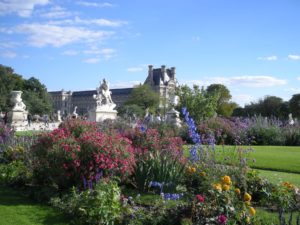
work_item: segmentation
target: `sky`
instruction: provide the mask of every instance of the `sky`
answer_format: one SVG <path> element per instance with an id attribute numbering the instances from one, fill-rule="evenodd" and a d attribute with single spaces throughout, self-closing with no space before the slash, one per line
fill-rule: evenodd
<path id="1" fill-rule="evenodd" d="M 251 102 L 256 102 L 268 95 L 277 96 L 288 102 L 292 95 L 300 93 L 300 0 L 294 0 L 125 0 L 0 0 L 0 64 L 11 67 L 25 78 L 35 77 L 47 87 L 48 91 L 67 90 L 75 91 L 95 89 L 103 78 L 107 79 L 111 88 L 131 87 L 144 82 L 148 73 L 148 64 L 160 69 L 161 65 L 176 67 L 176 78 L 180 84 L 206 86 L 217 83 L 224 84 L 230 91 L 233 101 L 242 106 Z"/>

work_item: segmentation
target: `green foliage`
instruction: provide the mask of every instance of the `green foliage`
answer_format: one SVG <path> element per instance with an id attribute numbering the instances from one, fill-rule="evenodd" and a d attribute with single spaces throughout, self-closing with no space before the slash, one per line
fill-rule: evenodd
<path id="1" fill-rule="evenodd" d="M 282 119 L 286 119 L 288 117 L 289 111 L 288 107 L 288 103 L 283 101 L 284 100 L 280 98 L 275 96 L 266 96 L 262 99 L 260 99 L 256 102 L 252 102 L 244 107 L 242 110 L 242 108 L 238 108 L 233 114 L 235 116 L 251 116 L 260 115 L 264 117 L 274 117 Z"/>
<path id="2" fill-rule="evenodd" d="M 219 95 L 214 93 L 209 95 L 207 93 L 203 88 L 201 90 L 198 85 L 194 85 L 192 89 L 186 85 L 179 87 L 178 91 L 178 95 L 180 100 L 180 102 L 178 106 L 178 110 L 180 110 L 184 107 L 188 108 L 190 113 L 190 115 L 196 122 L 200 122 L 202 119 L 211 117 L 215 115 L 218 105 L 218 101 Z"/>
<path id="3" fill-rule="evenodd" d="M 0 65 L 0 107 L 1 111 L 9 111 L 10 107 L 12 106 L 10 100 L 10 94 L 12 90 L 19 90 L 23 91 L 22 99 L 23 99 L 25 104 L 27 108 L 31 114 L 38 114 L 49 113 L 52 109 L 52 103 L 49 95 L 45 86 L 39 82 L 39 80 L 33 77 L 29 78 L 28 80 L 24 79 L 21 75 L 15 74 L 12 68 Z"/>
<path id="4" fill-rule="evenodd" d="M 290 100 L 289 101 L 289 107 L 294 117 L 300 118 L 300 94 L 294 94 Z"/>
<path id="5" fill-rule="evenodd" d="M 118 111 L 118 115 L 119 115 L 126 119 L 132 118 L 136 116 L 137 117 L 142 117 L 144 115 L 144 111 L 142 107 L 136 104 L 131 104 L 127 103 L 129 104 L 125 104 L 119 107 Z"/>
<path id="6" fill-rule="evenodd" d="M 24 162 L 20 161 L 13 161 L 7 164 L 0 164 L 0 183 L 7 185 L 18 186 L 22 186 L 31 178 L 31 174 Z"/>
<path id="7" fill-rule="evenodd" d="M 136 107 L 137 106 L 138 106 L 144 111 L 148 108 L 153 111 L 154 111 L 158 108 L 160 99 L 159 94 L 153 91 L 149 85 L 141 85 L 135 88 L 134 88 L 129 98 L 125 103 L 125 105 L 136 105 L 136 106 L 131 106 L 131 110 L 132 109 L 136 110 L 135 113 L 140 113 L 140 109 Z"/>
<path id="8" fill-rule="evenodd" d="M 116 224 L 116 222 L 120 217 L 121 210 L 120 199 L 120 190 L 116 181 L 105 181 L 103 180 L 94 186 L 94 190 L 86 190 L 79 193 L 77 192 L 76 188 L 72 188 L 71 194 L 65 196 L 61 199 L 57 198 L 52 199 L 52 204 L 56 207 L 68 214 L 71 215 L 74 221 L 81 224 L 104 225 L 111 225 Z"/>
<path id="9" fill-rule="evenodd" d="M 206 91 L 208 95 L 216 95 L 218 96 L 217 105 L 217 111 L 216 109 L 217 114 L 222 116 L 229 117 L 232 115 L 234 109 L 238 106 L 236 103 L 232 102 L 230 102 L 231 96 L 230 92 L 227 87 L 221 84 L 212 84 L 207 87 Z"/>

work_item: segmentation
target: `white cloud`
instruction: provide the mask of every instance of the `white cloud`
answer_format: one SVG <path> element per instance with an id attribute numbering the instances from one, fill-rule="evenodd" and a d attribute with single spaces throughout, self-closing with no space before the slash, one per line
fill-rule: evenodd
<path id="1" fill-rule="evenodd" d="M 258 57 L 258 60 L 271 61 L 276 61 L 278 59 L 277 56 L 273 55 L 272 56 L 262 57 Z"/>
<path id="2" fill-rule="evenodd" d="M 297 77 L 297 80 L 300 80 L 300 77 Z"/>
<path id="3" fill-rule="evenodd" d="M 89 26 L 94 25 L 98 26 L 115 27 L 120 27 L 120 26 L 128 24 L 128 22 L 126 21 L 116 20 L 102 19 L 104 18 L 96 19 L 81 19 L 81 18 L 77 16 L 73 19 L 57 20 L 49 21 L 49 24 L 52 25 L 84 25 Z"/>
<path id="4" fill-rule="evenodd" d="M 115 55 L 116 51 L 116 50 L 109 48 L 104 48 L 106 49 L 102 49 L 100 52 L 100 53 L 104 58 L 105 59 L 107 60 L 111 58 Z"/>
<path id="5" fill-rule="evenodd" d="M 1 57 L 6 58 L 14 58 L 18 55 L 14 52 L 10 51 L 6 51 L 1 53 Z"/>
<path id="6" fill-rule="evenodd" d="M 274 77 L 270 76 L 235 76 L 237 77 L 232 77 L 227 79 L 227 81 L 225 77 L 226 82 L 230 85 L 240 85 L 250 87 L 258 87 L 256 88 L 263 87 L 269 87 L 274 86 L 283 85 L 287 83 L 286 80 L 278 79 Z"/>
<path id="7" fill-rule="evenodd" d="M 293 87 L 285 89 L 286 92 L 295 93 L 300 93 L 300 88 L 294 88 Z"/>
<path id="8" fill-rule="evenodd" d="M 7 41 L 0 41 L 0 48 L 6 49 L 10 49 L 14 48 L 19 45 L 17 42 Z"/>
<path id="9" fill-rule="evenodd" d="M 88 7 L 96 7 L 100 8 L 107 7 L 113 7 L 114 5 L 110 3 L 105 2 L 103 3 L 90 2 L 84 1 L 80 1 L 76 2 L 76 4 Z"/>
<path id="10" fill-rule="evenodd" d="M 181 82 L 183 83 L 191 86 L 195 84 L 201 86 L 207 86 L 211 84 L 215 84 L 217 83 L 226 85 L 231 86 L 240 86 L 258 88 L 277 86 L 278 86 L 286 84 L 287 82 L 286 80 L 278 79 L 274 77 L 270 76 L 235 76 L 231 77 L 215 77 L 209 78 L 202 80 L 194 80 Z"/>
<path id="11" fill-rule="evenodd" d="M 20 25 L 12 30 L 17 33 L 28 34 L 28 40 L 31 45 L 38 47 L 43 47 L 49 45 L 51 45 L 55 47 L 59 47 L 73 43 L 80 42 L 84 42 L 91 43 L 95 42 L 99 43 L 104 39 L 112 35 L 114 33 L 111 31 L 101 31 L 97 30 L 97 31 L 92 30 L 78 27 L 67 27 L 44 24 L 33 23 L 35 24 L 24 24 Z"/>
<path id="12" fill-rule="evenodd" d="M 49 11 L 41 13 L 40 14 L 41 17 L 52 19 L 55 18 L 63 18 L 68 17 L 72 15 L 72 13 L 63 8 L 59 6 L 55 6 L 51 8 L 50 7 Z"/>
<path id="13" fill-rule="evenodd" d="M 143 71 L 143 67 L 129 67 L 131 68 L 127 68 L 127 72 L 138 72 Z"/>
<path id="14" fill-rule="evenodd" d="M 3 15 L 15 13 L 19 15 L 21 17 L 30 17 L 36 5 L 46 5 L 51 1 L 47 0 L 4 0 L 0 2 L 0 15 Z"/>
<path id="15" fill-rule="evenodd" d="M 288 55 L 288 59 L 293 60 L 300 60 L 300 55 L 290 55 L 292 54 Z"/>
<path id="16" fill-rule="evenodd" d="M 237 103 L 241 106 L 243 107 L 244 105 L 249 103 L 255 100 L 256 99 L 252 96 L 247 94 L 239 94 L 235 95 L 232 95 L 232 101 Z"/>
<path id="17" fill-rule="evenodd" d="M 94 64 L 100 62 L 100 58 L 98 57 L 94 57 L 96 58 L 90 58 L 83 60 L 83 62 L 91 64 Z"/>
<path id="18" fill-rule="evenodd" d="M 72 50 L 67 50 L 63 52 L 62 51 L 62 55 L 73 56 L 77 55 L 80 53 L 78 51 Z"/>

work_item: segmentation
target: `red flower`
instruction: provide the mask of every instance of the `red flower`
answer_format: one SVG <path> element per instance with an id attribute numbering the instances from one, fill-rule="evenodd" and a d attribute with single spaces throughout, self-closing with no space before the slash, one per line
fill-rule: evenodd
<path id="1" fill-rule="evenodd" d="M 205 201 L 205 197 L 201 195 L 197 194 L 199 195 L 196 195 L 196 199 L 200 202 L 204 202 Z"/>
<path id="2" fill-rule="evenodd" d="M 227 220 L 227 217 L 224 215 L 219 215 L 217 220 L 219 224 L 226 224 Z"/>

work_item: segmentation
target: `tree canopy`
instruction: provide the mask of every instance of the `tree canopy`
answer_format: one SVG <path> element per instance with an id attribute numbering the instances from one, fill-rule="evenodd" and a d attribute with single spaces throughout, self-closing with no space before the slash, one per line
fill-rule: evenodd
<path id="1" fill-rule="evenodd" d="M 217 103 L 219 96 L 219 95 L 214 93 L 210 94 L 206 93 L 208 92 L 202 88 L 200 90 L 200 86 L 194 85 L 192 89 L 186 85 L 182 85 L 178 89 L 177 95 L 179 96 L 180 102 L 178 106 L 178 110 L 179 110 L 183 107 L 187 107 L 188 111 L 195 121 L 199 122 L 200 120 L 214 116 L 216 112 L 217 108 Z"/>
<path id="2" fill-rule="evenodd" d="M 157 110 L 159 106 L 160 98 L 159 94 L 153 91 L 149 85 L 141 85 L 135 88 L 134 88 L 129 98 L 120 109 L 120 114 L 126 114 L 126 113 L 131 115 L 135 114 L 137 116 L 143 116 L 140 114 L 143 114 L 147 108 L 151 111 L 153 112 Z"/>
<path id="3" fill-rule="evenodd" d="M 229 117 L 232 115 L 233 111 L 238 105 L 235 103 L 230 101 L 232 97 L 228 88 L 225 86 L 221 84 L 212 84 L 207 87 L 206 91 L 208 95 L 217 95 L 217 108 L 216 110 L 217 114 L 222 116 Z"/>
<path id="4" fill-rule="evenodd" d="M 33 77 L 28 79 L 24 79 L 21 75 L 16 74 L 12 68 L 0 64 L 0 111 L 6 112 L 9 111 L 12 106 L 10 100 L 12 90 L 19 90 L 23 91 L 22 99 L 27 107 L 27 110 L 32 114 L 40 114 L 49 113 L 52 109 L 52 103 L 49 95 L 45 86 L 45 85 L 41 84 L 39 80 Z"/>
<path id="5" fill-rule="evenodd" d="M 290 98 L 288 105 L 289 103 L 289 106 L 290 110 L 294 117 L 300 118 L 300 94 L 294 94 L 291 99 Z"/>

